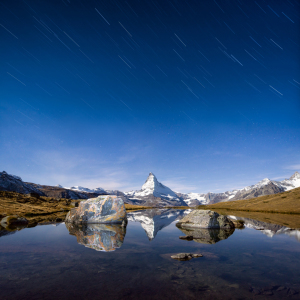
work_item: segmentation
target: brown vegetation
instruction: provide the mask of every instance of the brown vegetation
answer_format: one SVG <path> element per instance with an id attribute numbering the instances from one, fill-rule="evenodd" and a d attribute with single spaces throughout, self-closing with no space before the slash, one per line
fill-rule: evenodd
<path id="1" fill-rule="evenodd" d="M 139 210 L 148 209 L 152 209 L 156 207 L 142 206 L 138 205 L 126 204 L 125 202 L 125 206 L 126 210 Z"/>
<path id="2" fill-rule="evenodd" d="M 10 215 L 17 215 L 20 217 L 24 217 L 31 223 L 55 221 L 58 218 L 64 220 L 66 213 L 72 208 L 73 204 L 70 199 L 57 199 L 49 197 L 33 197 L 26 195 L 14 192 L 0 191 L 0 218 Z"/>
<path id="3" fill-rule="evenodd" d="M 145 206 L 138 205 L 126 204 L 125 202 L 125 206 L 126 210 L 138 210 L 151 209 L 155 209 L 159 208 L 164 209 L 191 209 L 191 207 L 185 206 L 179 206 L 165 207 L 161 207 Z"/>
<path id="4" fill-rule="evenodd" d="M 300 187 L 292 190 L 277 194 L 263 196 L 247 200 L 238 200 L 234 201 L 222 202 L 210 205 L 201 206 L 196 207 L 202 209 L 223 210 L 232 211 L 255 212 L 273 213 L 294 214 L 300 214 Z"/>

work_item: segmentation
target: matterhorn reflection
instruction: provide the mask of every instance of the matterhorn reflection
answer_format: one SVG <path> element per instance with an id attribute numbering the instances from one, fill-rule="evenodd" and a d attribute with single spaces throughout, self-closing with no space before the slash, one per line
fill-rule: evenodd
<path id="1" fill-rule="evenodd" d="M 125 236 L 126 232 L 126 228 L 120 225 L 102 224 L 89 224 L 78 226 L 68 223 L 65 224 L 70 234 L 76 236 L 78 243 L 94 250 L 108 252 L 113 251 L 122 246 Z"/>
<path id="2" fill-rule="evenodd" d="M 192 210 L 187 210 L 165 209 L 160 209 L 154 208 L 156 209 L 150 209 L 131 212 L 127 214 L 128 221 L 137 222 L 141 223 L 142 228 L 144 229 L 150 241 L 154 239 L 158 232 L 159 231 L 168 226 L 173 222 L 179 220 Z"/>

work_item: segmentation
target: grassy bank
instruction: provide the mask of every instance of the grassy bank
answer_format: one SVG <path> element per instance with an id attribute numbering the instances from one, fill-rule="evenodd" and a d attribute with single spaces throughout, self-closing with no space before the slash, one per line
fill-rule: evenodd
<path id="1" fill-rule="evenodd" d="M 136 210 L 153 209 L 158 208 L 158 207 L 142 206 L 138 205 L 126 204 L 125 205 L 126 210 L 131 211 Z M 191 209 L 191 207 L 185 206 L 176 206 L 172 207 L 159 207 L 161 209 Z"/>
<path id="2" fill-rule="evenodd" d="M 225 202 L 218 203 L 210 205 L 199 206 L 196 208 L 205 209 L 218 210 L 227 211 L 227 215 L 231 211 L 252 212 L 269 213 L 292 214 L 300 215 L 300 187 L 292 190 L 278 194 L 263 196 L 247 200 L 240 200 Z"/>
<path id="3" fill-rule="evenodd" d="M 0 219 L 5 216 L 10 215 L 17 215 L 20 217 L 24 217 L 28 220 L 30 224 L 33 223 L 55 221 L 57 218 L 64 219 L 68 211 L 72 208 L 72 204 L 71 199 L 56 199 L 49 197 L 43 197 L 37 198 L 22 194 L 14 192 L 0 191 Z"/>
<path id="4" fill-rule="evenodd" d="M 137 210 L 152 209 L 155 207 L 143 206 L 138 205 L 126 204 L 125 202 L 125 207 L 127 211 L 132 210 L 130 211 Z"/>

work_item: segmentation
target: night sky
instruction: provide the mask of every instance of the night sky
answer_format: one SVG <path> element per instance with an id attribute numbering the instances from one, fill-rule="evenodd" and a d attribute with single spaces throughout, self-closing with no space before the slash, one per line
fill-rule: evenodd
<path id="1" fill-rule="evenodd" d="M 0 83 L 1 93 L 0 116 L 0 150 L 1 170 L 21 176 L 24 181 L 53 185 L 113 188 L 125 191 L 140 188 L 151 170 L 165 184 L 177 192 L 220 192 L 253 184 L 264 178 L 283 179 L 300 170 L 300 110 L 299 33 L 300 3 L 294 0 L 280 1 L 246 0 L 177 1 L 139 0 L 115 1 L 60 0 L 22 1 L 0 0 Z"/>

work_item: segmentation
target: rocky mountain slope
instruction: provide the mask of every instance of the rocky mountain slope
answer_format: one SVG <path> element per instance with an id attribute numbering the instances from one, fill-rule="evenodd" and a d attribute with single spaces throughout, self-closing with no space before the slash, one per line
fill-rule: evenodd
<path id="1" fill-rule="evenodd" d="M 190 193 L 186 194 L 178 193 L 177 194 L 182 200 L 186 202 L 188 206 L 204 205 L 237 200 L 242 200 L 254 198 L 261 196 L 275 194 L 290 190 L 295 188 L 300 187 L 300 174 L 296 171 L 290 178 L 282 181 L 276 181 L 266 178 L 254 185 L 248 186 L 242 189 L 233 190 L 222 193 L 209 193 L 205 194 L 195 193 Z"/>
<path id="2" fill-rule="evenodd" d="M 206 208 L 213 210 L 220 211 L 224 212 L 224 210 L 229 211 L 235 211 L 256 212 L 271 213 L 275 213 L 300 214 L 300 187 L 287 191 L 279 193 L 267 195 L 245 200 L 240 200 L 221 202 L 213 204 L 207 205 Z"/>
<path id="3" fill-rule="evenodd" d="M 102 194 L 116 195 L 122 198 L 125 203 L 132 204 L 157 207 L 174 206 L 192 206 L 212 204 L 222 202 L 226 202 L 236 200 L 242 200 L 249 199 L 261 196 L 275 194 L 290 190 L 295 188 L 300 187 L 300 175 L 297 171 L 288 179 L 281 181 L 276 181 L 266 178 L 254 185 L 248 186 L 242 189 L 238 189 L 221 193 L 177 193 L 172 190 L 158 181 L 154 174 L 150 173 L 146 181 L 140 190 L 136 191 L 124 192 L 117 190 L 106 190 L 100 187 L 99 188 L 91 189 L 80 186 L 74 186 L 67 188 L 60 185 L 56 186 L 39 185 L 33 183 L 23 182 L 21 178 L 14 175 L 9 175 L 4 171 L 0 173 L 0 191 L 12 191 L 26 194 L 34 192 L 44 196 L 57 198 L 80 199 L 86 199 L 96 197 Z"/>
<path id="4" fill-rule="evenodd" d="M 35 186 L 28 183 L 23 182 L 21 178 L 17 176 L 8 174 L 4 171 L 0 173 L 0 191 L 9 191 L 21 193 L 23 194 L 36 193 L 40 195 L 44 196 L 43 192 L 36 188 Z"/>
<path id="5" fill-rule="evenodd" d="M 99 196 L 95 193 L 78 192 L 66 189 L 59 186 L 53 186 L 41 185 L 33 183 L 25 182 L 19 177 L 14 175 L 10 175 L 4 171 L 0 173 L 0 191 L 9 191 L 16 192 L 24 194 L 35 193 L 39 194 L 41 196 L 51 197 L 59 199 L 61 198 L 72 199 L 86 199 Z"/>
<path id="6" fill-rule="evenodd" d="M 153 173 L 150 173 L 146 181 L 143 185 L 141 190 L 137 191 L 132 191 L 124 193 L 127 198 L 135 204 L 139 205 L 150 206 L 187 206 L 187 204 L 173 191 L 158 181 L 156 177 Z"/>

